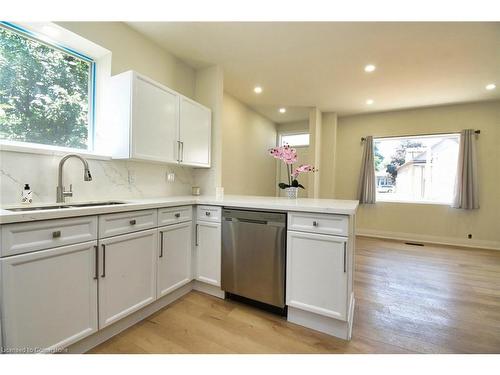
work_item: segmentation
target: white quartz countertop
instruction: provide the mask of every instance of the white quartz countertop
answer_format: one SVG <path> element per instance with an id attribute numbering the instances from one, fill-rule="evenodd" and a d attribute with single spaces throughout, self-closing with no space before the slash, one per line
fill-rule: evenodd
<path id="1" fill-rule="evenodd" d="M 27 206 L 6 206 L 0 210 L 0 224 L 3 224 L 72 217 L 94 215 L 128 211 L 199 204 L 254 209 L 324 213 L 354 215 L 358 206 L 358 201 L 351 200 L 318 199 L 306 198 L 292 199 L 280 197 L 248 196 L 238 195 L 226 195 L 220 199 L 213 196 L 178 196 L 142 199 L 115 199 L 125 204 L 103 206 L 63 208 L 59 209 L 24 211 L 9 211 L 8 208 L 21 207 Z M 65 205 L 71 205 L 79 202 L 66 202 Z M 56 205 L 52 203 L 45 206 Z M 42 205 L 34 205 L 34 207 L 43 206 Z"/>

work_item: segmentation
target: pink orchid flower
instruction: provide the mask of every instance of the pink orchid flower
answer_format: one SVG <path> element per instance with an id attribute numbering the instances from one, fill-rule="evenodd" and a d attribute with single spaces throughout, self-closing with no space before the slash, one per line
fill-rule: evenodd
<path id="1" fill-rule="evenodd" d="M 292 174 L 293 178 L 295 178 L 296 179 L 299 175 L 300 173 L 311 172 L 315 172 L 317 171 L 316 168 L 308 164 L 303 164 L 305 165 L 301 165 L 294 170 Z"/>

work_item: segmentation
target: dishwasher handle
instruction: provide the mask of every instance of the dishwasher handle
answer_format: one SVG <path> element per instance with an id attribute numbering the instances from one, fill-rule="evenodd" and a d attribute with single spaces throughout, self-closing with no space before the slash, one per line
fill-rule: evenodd
<path id="1" fill-rule="evenodd" d="M 268 221 L 264 220 L 253 219 L 243 218 L 237 218 L 238 223 L 239 222 L 242 222 L 258 224 L 267 225 Z"/>

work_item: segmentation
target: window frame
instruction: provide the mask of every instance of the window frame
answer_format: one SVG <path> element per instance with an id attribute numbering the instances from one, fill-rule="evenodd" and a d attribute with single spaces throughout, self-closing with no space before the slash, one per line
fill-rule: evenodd
<path id="1" fill-rule="evenodd" d="M 308 131 L 293 131 L 291 132 L 280 132 L 278 135 L 278 143 L 277 147 L 282 146 L 282 140 L 283 136 L 306 135 L 305 134 L 309 135 L 309 143 L 306 145 L 290 145 L 290 147 L 298 148 L 303 147 L 309 147 L 310 145 L 310 132 Z"/>
<path id="2" fill-rule="evenodd" d="M 452 132 L 435 133 L 423 134 L 407 135 L 389 136 L 385 136 L 373 137 L 374 146 L 376 141 L 385 140 L 403 140 L 423 138 L 431 138 L 442 137 L 442 138 L 454 136 L 458 137 L 459 142 L 461 133 L 457 131 L 450 131 Z M 413 204 L 434 205 L 445 206 L 450 206 L 453 198 L 449 201 L 445 201 L 423 200 L 418 201 L 401 199 L 393 199 L 395 200 L 387 199 L 380 199 L 380 195 L 376 190 L 376 203 L 380 203 Z M 375 153 L 375 147 L 374 148 Z"/>
<path id="3" fill-rule="evenodd" d="M 58 50 L 84 61 L 90 64 L 89 89 L 88 97 L 89 101 L 88 125 L 87 148 L 83 149 L 29 142 L 15 141 L 4 139 L 0 139 L 0 150 L 5 151 L 24 151 L 29 153 L 50 154 L 62 154 L 70 152 L 85 155 L 92 155 L 95 150 L 96 124 L 96 93 L 97 77 L 96 60 L 91 57 L 49 37 L 39 32 L 28 29 L 18 24 L 5 21 L 0 21 L 0 27 L 7 29 L 24 37 Z M 106 158 L 99 155 L 94 155 L 99 159 Z"/>

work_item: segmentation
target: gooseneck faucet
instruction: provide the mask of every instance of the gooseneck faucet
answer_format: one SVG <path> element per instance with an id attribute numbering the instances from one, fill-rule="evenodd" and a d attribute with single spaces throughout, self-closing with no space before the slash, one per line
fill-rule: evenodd
<path id="1" fill-rule="evenodd" d="M 73 194 L 72 189 L 72 185 L 71 183 L 69 191 L 65 191 L 63 184 L 63 168 L 64 164 L 69 158 L 74 157 L 78 159 L 83 163 L 84 169 L 84 181 L 91 181 L 92 177 L 90 172 L 88 163 L 85 159 L 80 156 L 76 154 L 67 154 L 60 160 L 58 170 L 58 175 L 57 198 L 57 202 L 60 203 L 64 202 L 65 197 L 71 197 Z"/>

